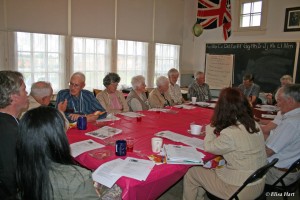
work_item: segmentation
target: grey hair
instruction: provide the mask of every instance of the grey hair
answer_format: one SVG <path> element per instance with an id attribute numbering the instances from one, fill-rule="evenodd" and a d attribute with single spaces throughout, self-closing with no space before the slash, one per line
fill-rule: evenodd
<path id="1" fill-rule="evenodd" d="M 156 79 L 156 83 L 157 87 L 162 85 L 166 83 L 169 83 L 169 79 L 168 78 L 164 76 L 161 76 Z"/>
<path id="2" fill-rule="evenodd" d="M 140 75 L 139 75 L 132 77 L 131 83 L 132 85 L 132 87 L 135 91 L 136 88 L 144 83 L 145 83 L 145 79 L 144 76 Z"/>
<path id="3" fill-rule="evenodd" d="M 179 74 L 179 71 L 176 69 L 175 68 L 171 68 L 168 72 L 168 77 L 169 77 L 174 74 Z"/>
<path id="4" fill-rule="evenodd" d="M 110 85 L 112 83 L 119 83 L 121 79 L 119 75 L 116 73 L 110 72 L 112 73 L 108 73 L 104 78 L 103 81 L 103 85 L 106 87 Z"/>
<path id="5" fill-rule="evenodd" d="M 283 87 L 282 88 L 283 94 L 285 98 L 289 97 L 293 98 L 296 102 L 300 103 L 300 84 L 289 84 Z"/>
<path id="6" fill-rule="evenodd" d="M 71 78 L 75 76 L 79 76 L 84 83 L 85 83 L 86 77 L 85 79 L 85 75 L 81 72 L 76 72 L 72 74 L 71 77 Z"/>
<path id="7" fill-rule="evenodd" d="M 289 75 L 283 75 L 280 79 L 280 81 L 286 80 L 289 81 L 290 85 L 293 81 L 293 78 Z"/>
<path id="8" fill-rule="evenodd" d="M 199 76 L 197 75 L 203 74 L 205 73 L 201 71 L 198 71 L 194 73 L 194 79 L 195 79 Z"/>
<path id="9" fill-rule="evenodd" d="M 43 81 L 40 81 L 33 83 L 31 87 L 31 90 L 30 95 L 34 97 L 41 98 L 48 96 L 50 96 L 52 94 L 53 90 L 51 84 L 51 83 Z"/>
<path id="10" fill-rule="evenodd" d="M 12 101 L 11 96 L 12 94 L 16 94 L 19 93 L 21 85 L 24 83 L 24 79 L 23 75 L 19 72 L 15 71 L 0 71 L 0 108 L 4 108 L 10 105 Z"/>

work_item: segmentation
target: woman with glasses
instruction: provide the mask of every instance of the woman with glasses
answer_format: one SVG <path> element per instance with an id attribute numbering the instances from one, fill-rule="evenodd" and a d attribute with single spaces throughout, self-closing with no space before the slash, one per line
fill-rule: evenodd
<path id="1" fill-rule="evenodd" d="M 117 90 L 118 85 L 121 79 L 119 75 L 115 73 L 109 73 L 104 77 L 103 81 L 103 85 L 107 88 L 105 90 L 99 93 L 96 97 L 100 103 L 108 113 L 114 113 L 114 114 L 122 112 L 128 112 L 129 108 L 127 104 L 124 96 L 122 92 Z"/>

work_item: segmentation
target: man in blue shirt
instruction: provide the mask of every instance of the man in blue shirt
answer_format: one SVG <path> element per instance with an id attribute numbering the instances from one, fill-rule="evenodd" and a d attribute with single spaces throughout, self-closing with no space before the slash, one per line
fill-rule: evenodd
<path id="1" fill-rule="evenodd" d="M 78 117 L 84 115 L 87 117 L 88 122 L 97 120 L 99 118 L 105 118 L 107 114 L 106 114 L 105 110 L 94 96 L 92 92 L 83 89 L 85 86 L 85 75 L 80 72 L 76 72 L 71 76 L 69 84 L 69 89 L 65 89 L 58 92 L 56 102 L 56 107 L 60 107 L 60 110 L 65 110 L 65 113 L 68 120 L 73 121 L 77 121 Z"/>

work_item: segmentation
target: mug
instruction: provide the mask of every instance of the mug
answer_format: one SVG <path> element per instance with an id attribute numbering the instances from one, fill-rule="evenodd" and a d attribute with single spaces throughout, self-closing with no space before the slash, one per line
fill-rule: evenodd
<path id="1" fill-rule="evenodd" d="M 80 130 L 86 130 L 87 128 L 87 118 L 84 116 L 79 116 L 77 120 L 77 128 Z"/>
<path id="2" fill-rule="evenodd" d="M 126 151 L 127 145 L 125 140 L 117 140 L 115 146 L 116 144 L 115 154 L 118 156 L 126 156 Z"/>

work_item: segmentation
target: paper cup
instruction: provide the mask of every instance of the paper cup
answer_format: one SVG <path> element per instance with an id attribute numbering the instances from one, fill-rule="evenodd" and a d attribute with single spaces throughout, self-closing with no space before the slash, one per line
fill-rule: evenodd
<path id="1" fill-rule="evenodd" d="M 192 101 L 192 104 L 196 104 L 197 97 L 191 97 Z"/>
<path id="2" fill-rule="evenodd" d="M 154 137 L 151 139 L 152 151 L 155 153 L 159 153 L 162 147 L 163 141 L 163 139 L 162 138 Z"/>
<path id="3" fill-rule="evenodd" d="M 190 126 L 191 134 L 196 135 L 200 135 L 202 127 L 201 125 L 191 124 Z"/>

